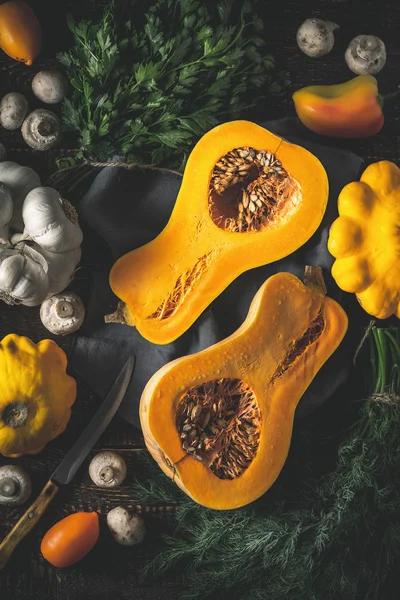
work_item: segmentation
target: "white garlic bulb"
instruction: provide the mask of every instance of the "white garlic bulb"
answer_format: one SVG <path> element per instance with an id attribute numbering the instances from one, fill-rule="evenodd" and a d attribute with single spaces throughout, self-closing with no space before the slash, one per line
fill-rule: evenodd
<path id="1" fill-rule="evenodd" d="M 62 199 L 57 191 L 51 188 L 40 187 L 40 181 L 37 175 L 30 169 L 11 162 L 0 163 L 0 299 L 9 304 L 22 304 L 26 306 L 37 306 L 50 297 L 63 291 L 72 279 L 77 265 L 81 258 L 82 231 L 78 225 L 76 211 L 68 202 Z M 11 235 L 15 221 L 16 209 L 21 219 L 22 226 L 18 227 L 17 232 Z"/>
<path id="2" fill-rule="evenodd" d="M 10 190 L 6 185 L 0 182 L 0 243 L 7 244 L 8 240 L 8 227 L 13 215 L 13 203 Z"/>
<path id="3" fill-rule="evenodd" d="M 47 273 L 47 264 L 44 258 L 35 250 L 24 245 L 17 249 L 0 249 L 0 298 L 10 304 L 17 303 L 21 303 L 27 306 L 35 306 L 39 304 L 47 297 L 49 286 L 49 281 Z"/>
<path id="4" fill-rule="evenodd" d="M 22 216 L 22 205 L 26 196 L 31 190 L 40 186 L 41 182 L 39 177 L 35 171 L 29 167 L 23 166 L 11 161 L 0 162 L 0 181 L 10 190 L 14 206 L 14 214 L 10 226 L 18 231 L 22 231 L 24 227 Z"/>
<path id="5" fill-rule="evenodd" d="M 82 242 L 83 236 L 82 232 L 77 222 L 73 222 L 65 213 L 63 209 L 63 201 L 59 194 L 55 189 L 46 187 L 38 187 L 29 192 L 24 201 L 22 209 L 22 215 L 25 226 L 23 234 L 13 236 L 10 241 L 14 244 L 22 240 L 33 240 L 44 249 L 51 252 L 60 253 L 70 251 L 80 246 Z"/>

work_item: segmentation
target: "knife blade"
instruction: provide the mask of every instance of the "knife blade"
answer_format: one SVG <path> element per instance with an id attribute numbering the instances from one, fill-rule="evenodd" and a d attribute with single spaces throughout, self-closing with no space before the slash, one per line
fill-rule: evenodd
<path id="1" fill-rule="evenodd" d="M 119 407 L 128 387 L 133 372 L 135 360 L 134 358 L 129 358 L 120 373 L 113 386 L 105 399 L 86 428 L 50 477 L 50 480 L 58 485 L 66 485 L 70 483 L 86 456 L 112 419 Z"/>
<path id="2" fill-rule="evenodd" d="M 83 432 L 51 476 L 41 493 L 16 524 L 0 545 L 0 571 L 5 565 L 19 543 L 35 526 L 57 493 L 61 485 L 65 485 L 69 483 L 93 446 L 114 416 L 124 397 L 133 373 L 136 358 L 132 357 L 128 359 L 108 394 Z"/>

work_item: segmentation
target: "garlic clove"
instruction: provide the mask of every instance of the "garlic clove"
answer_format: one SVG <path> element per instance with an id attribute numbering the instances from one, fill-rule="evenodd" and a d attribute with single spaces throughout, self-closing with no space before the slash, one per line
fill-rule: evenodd
<path id="1" fill-rule="evenodd" d="M 10 190 L 14 206 L 14 214 L 10 226 L 15 230 L 22 231 L 24 227 L 22 217 L 22 205 L 26 196 L 31 190 L 40 186 L 41 182 L 39 177 L 35 171 L 29 167 L 22 166 L 12 161 L 2 161 L 0 164 L 0 182 L 4 183 Z"/>
<path id="2" fill-rule="evenodd" d="M 46 298 L 49 287 L 49 281 L 48 276 L 40 259 L 27 247 L 11 250 L 2 250 L 0 254 L 0 298 L 8 303 L 21 303 L 27 306 L 37 306 Z"/>
<path id="3" fill-rule="evenodd" d="M 297 32 L 296 40 L 300 50 L 310 57 L 319 57 L 327 55 L 332 49 L 334 45 L 334 37 L 333 32 L 340 27 L 337 24 L 330 21 L 326 21 L 316 18 L 310 18 L 303 22 Z"/>
<path id="4" fill-rule="evenodd" d="M 72 292 L 66 292 L 58 294 L 46 299 L 42 304 L 40 310 L 40 317 L 43 324 L 50 332 L 56 335 L 65 335 L 70 334 L 78 330 L 84 322 L 85 312 L 84 306 L 80 298 Z"/>
<path id="5" fill-rule="evenodd" d="M 82 252 L 80 247 L 63 253 L 54 253 L 46 250 L 35 244 L 36 248 L 46 260 L 48 264 L 49 288 L 48 293 L 49 297 L 64 291 L 72 281 L 78 264 L 81 259 Z"/>
<path id="6" fill-rule="evenodd" d="M 22 209 L 22 214 L 25 225 L 24 235 L 32 239 L 43 248 L 48 251 L 58 253 L 66 252 L 74 249 L 80 247 L 83 237 L 82 231 L 77 223 L 72 220 L 65 213 L 63 209 L 63 201 L 58 192 L 54 188 L 38 187 L 29 192 L 24 201 Z"/>
<path id="7" fill-rule="evenodd" d="M 142 542 L 145 536 L 145 527 L 143 519 L 139 516 L 134 514 L 130 514 L 125 508 L 119 506 L 110 511 L 107 516 L 107 524 L 116 542 L 122 545 L 131 546 Z"/>
<path id="8" fill-rule="evenodd" d="M 352 39 L 345 53 L 345 60 L 347 65 L 351 71 L 358 75 L 367 74 L 374 75 L 381 71 L 386 62 L 386 50 L 384 42 L 376 36 L 372 35 L 359 35 Z"/>
<path id="9" fill-rule="evenodd" d="M 14 207 L 10 190 L 6 185 L 0 182 L 0 243 L 8 243 L 8 227 L 11 220 L 13 216 L 13 211 Z"/>

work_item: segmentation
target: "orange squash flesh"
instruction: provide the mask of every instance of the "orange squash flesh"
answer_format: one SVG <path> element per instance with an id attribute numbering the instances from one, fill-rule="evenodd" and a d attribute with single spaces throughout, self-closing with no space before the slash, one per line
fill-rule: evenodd
<path id="1" fill-rule="evenodd" d="M 199 353 L 175 360 L 158 371 L 149 381 L 142 395 L 140 406 L 140 420 L 147 447 L 164 472 L 170 477 L 196 502 L 213 509 L 231 509 L 243 506 L 257 499 L 272 485 L 283 467 L 289 448 L 296 405 L 320 368 L 340 343 L 347 329 L 347 316 L 339 305 L 316 288 L 306 286 L 292 274 L 280 273 L 269 278 L 254 297 L 247 318 L 239 329 L 230 337 Z M 261 417 L 258 447 L 254 459 L 241 475 L 233 479 L 223 479 L 215 475 L 206 464 L 195 459 L 183 449 L 181 437 L 176 425 L 177 408 L 188 390 L 205 382 L 226 379 L 242 380 L 254 391 Z M 302 338 L 312 322 L 321 316 L 323 327 L 316 340 L 301 351 L 285 369 L 280 368 L 294 342 Z"/>
<path id="2" fill-rule="evenodd" d="M 203 136 L 190 155 L 175 206 L 167 226 L 153 241 L 121 257 L 111 270 L 110 283 L 112 290 L 122 301 L 117 317 L 105 320 L 121 319 L 128 324 L 135 326 L 144 337 L 153 343 L 166 344 L 176 339 L 186 331 L 212 301 L 238 276 L 246 270 L 275 261 L 293 252 L 307 241 L 319 226 L 325 211 L 328 195 L 328 180 L 324 169 L 318 159 L 305 149 L 285 141 L 252 122 L 235 121 L 218 126 Z M 209 214 L 210 181 L 216 163 L 232 149 L 249 147 L 273 153 L 300 188 L 300 197 L 290 213 L 258 231 L 234 232 L 219 227 Z M 170 314 L 166 312 L 160 316 L 160 307 L 165 306 L 167 298 L 178 298 L 177 308 Z"/>

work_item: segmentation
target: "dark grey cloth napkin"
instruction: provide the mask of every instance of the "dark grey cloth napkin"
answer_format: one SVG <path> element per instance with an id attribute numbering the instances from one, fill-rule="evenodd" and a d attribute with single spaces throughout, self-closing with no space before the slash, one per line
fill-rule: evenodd
<path id="1" fill-rule="evenodd" d="M 186 333 L 173 343 L 165 345 L 155 345 L 144 339 L 135 328 L 117 324 L 104 324 L 104 315 L 114 311 L 117 301 L 108 284 L 108 272 L 117 257 L 152 240 L 165 226 L 172 210 L 181 182 L 181 176 L 175 173 L 143 169 L 127 170 L 123 168 L 107 167 L 101 170 L 79 203 L 78 209 L 85 231 L 83 266 L 90 274 L 91 286 L 86 302 L 87 316 L 83 327 L 76 337 L 70 358 L 70 365 L 101 398 L 105 396 L 128 356 L 134 354 L 136 358 L 134 375 L 120 410 L 120 415 L 139 428 L 138 407 L 141 394 L 149 378 L 166 363 L 178 357 L 199 351 L 222 339 L 236 330 L 245 318 L 252 299 L 263 282 L 275 272 L 289 271 L 302 278 L 305 264 L 324 267 L 329 296 L 350 305 L 345 307 L 348 312 L 354 313 L 349 331 L 342 346 L 325 364 L 301 400 L 297 413 L 303 416 L 327 399 L 348 376 L 352 355 L 359 340 L 359 328 L 362 318 L 362 312 L 348 295 L 343 295 L 330 276 L 330 270 L 333 260 L 326 245 L 330 225 L 337 216 L 337 197 L 344 185 L 358 178 L 363 166 L 363 160 L 349 151 L 321 146 L 310 140 L 309 133 L 294 119 L 283 119 L 263 124 L 266 128 L 284 138 L 308 149 L 319 158 L 327 171 L 330 187 L 328 207 L 322 223 L 318 230 L 304 246 L 288 257 L 269 265 L 248 271 L 236 279 L 212 304 Z"/>

